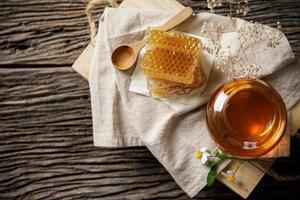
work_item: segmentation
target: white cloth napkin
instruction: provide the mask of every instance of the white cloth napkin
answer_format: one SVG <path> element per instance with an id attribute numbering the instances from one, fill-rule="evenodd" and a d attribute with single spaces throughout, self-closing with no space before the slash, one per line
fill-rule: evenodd
<path id="1" fill-rule="evenodd" d="M 162 23 L 170 17 L 173 13 L 158 11 L 126 9 L 118 9 L 106 8 L 103 16 L 100 20 L 97 40 L 89 77 L 90 83 L 93 123 L 94 145 L 99 146 L 113 147 L 124 146 L 136 146 L 145 145 L 162 164 L 185 192 L 192 197 L 206 185 L 206 176 L 209 170 L 195 158 L 195 151 L 204 146 L 210 150 L 216 146 L 210 138 L 205 121 L 205 106 L 201 107 L 208 99 L 214 89 L 224 82 L 225 78 L 221 77 L 216 70 L 212 69 L 211 75 L 203 96 L 197 107 L 184 107 L 176 110 L 160 100 L 154 99 L 138 94 L 129 91 L 132 71 L 123 72 L 114 69 L 110 59 L 112 49 L 122 44 L 142 39 L 147 28 Z M 300 98 L 300 70 L 299 63 L 286 67 L 294 58 L 293 54 L 287 40 L 284 36 L 278 49 L 273 49 L 269 51 L 263 51 L 259 44 L 253 43 L 246 49 L 249 58 L 253 59 L 263 67 L 259 76 L 266 76 L 278 70 L 274 75 L 269 76 L 266 80 L 274 86 L 283 97 L 288 109 Z M 201 13 L 191 18 L 180 26 L 179 30 L 187 31 L 195 35 L 199 32 L 204 22 L 213 29 L 219 29 L 226 24 L 228 18 L 206 13 Z M 220 35 L 220 50 L 230 45 L 234 51 L 235 37 L 236 33 L 230 32 Z M 248 22 L 235 18 L 230 26 L 241 26 Z"/>

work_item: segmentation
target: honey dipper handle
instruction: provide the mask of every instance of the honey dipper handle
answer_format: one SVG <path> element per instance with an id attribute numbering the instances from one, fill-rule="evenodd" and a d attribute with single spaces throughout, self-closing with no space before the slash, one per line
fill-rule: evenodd
<path id="1" fill-rule="evenodd" d="M 181 23 L 191 16 L 193 13 L 193 9 L 190 7 L 186 7 L 180 11 L 172 17 L 164 24 L 162 26 L 158 27 L 157 28 L 163 31 L 167 31 L 173 28 Z"/>

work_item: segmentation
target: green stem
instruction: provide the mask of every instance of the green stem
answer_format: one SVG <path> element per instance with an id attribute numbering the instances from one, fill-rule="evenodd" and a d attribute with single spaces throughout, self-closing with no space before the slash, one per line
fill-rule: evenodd
<path id="1" fill-rule="evenodd" d="M 242 160 L 237 167 L 233 173 L 234 176 L 235 174 L 239 169 L 241 166 L 245 161 L 246 160 Z"/>
<path id="2" fill-rule="evenodd" d="M 233 157 L 227 156 L 208 156 L 206 157 L 213 158 L 221 158 L 234 160 L 245 161 L 250 159 L 245 159 Z M 256 159 L 251 159 L 253 161 Z"/>

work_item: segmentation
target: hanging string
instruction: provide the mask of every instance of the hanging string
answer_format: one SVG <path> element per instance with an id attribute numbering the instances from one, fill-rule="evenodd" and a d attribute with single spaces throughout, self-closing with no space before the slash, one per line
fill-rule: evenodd
<path id="1" fill-rule="evenodd" d="M 230 18 L 232 18 L 232 0 L 230 0 L 229 4 L 230 2 Z"/>
<path id="2" fill-rule="evenodd" d="M 119 6 L 116 0 L 91 0 L 86 7 L 86 13 L 88 20 L 88 21 L 90 28 L 91 39 L 91 43 L 94 44 L 96 35 L 97 34 L 97 30 L 96 25 L 93 19 L 92 12 L 93 8 L 97 5 L 110 4 L 112 8 L 113 7 L 117 7 Z"/>

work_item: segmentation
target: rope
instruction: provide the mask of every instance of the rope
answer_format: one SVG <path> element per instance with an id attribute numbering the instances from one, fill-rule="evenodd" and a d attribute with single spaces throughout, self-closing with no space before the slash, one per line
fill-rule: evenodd
<path id="1" fill-rule="evenodd" d="M 88 19 L 89 27 L 90 25 L 91 37 L 91 43 L 94 44 L 96 35 L 97 34 L 97 30 L 96 25 L 93 19 L 92 12 L 93 8 L 97 5 L 109 4 L 113 7 L 118 7 L 118 2 L 117 4 L 116 0 L 91 0 L 88 4 L 86 8 L 86 14 Z"/>
<path id="2" fill-rule="evenodd" d="M 276 180 L 279 181 L 285 182 L 292 181 L 300 180 L 300 173 L 291 175 L 281 175 L 276 172 L 272 169 L 269 169 L 267 173 Z"/>

